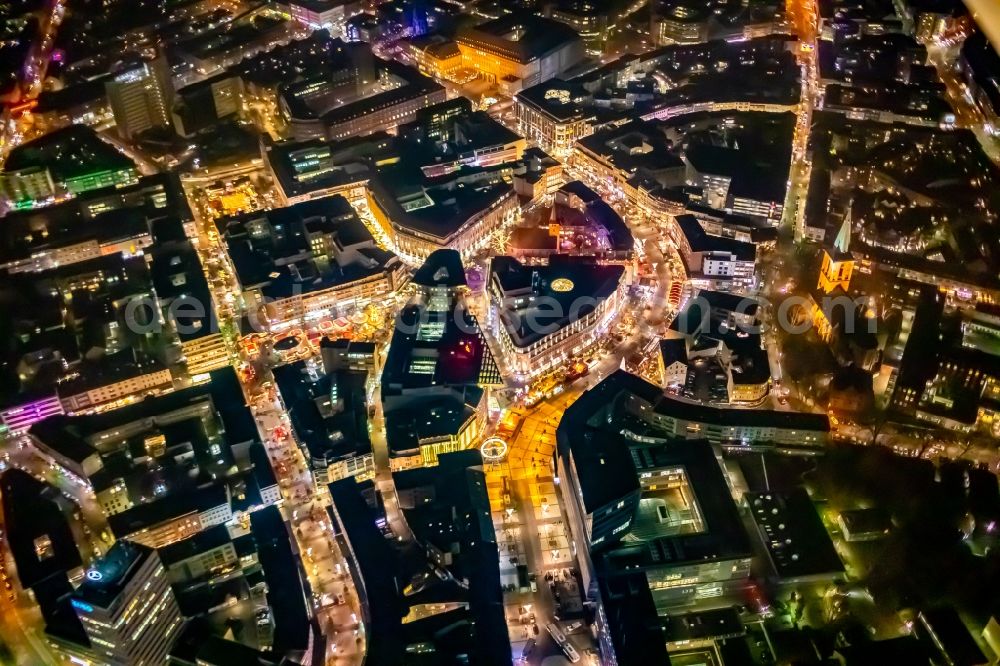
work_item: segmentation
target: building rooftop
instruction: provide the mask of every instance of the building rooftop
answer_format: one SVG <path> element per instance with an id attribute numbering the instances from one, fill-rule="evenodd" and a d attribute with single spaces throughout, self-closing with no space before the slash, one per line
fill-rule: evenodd
<path id="1" fill-rule="evenodd" d="M 503 256 L 493 257 L 490 266 L 491 289 L 496 288 L 503 299 L 500 318 L 515 344 L 520 347 L 526 347 L 593 312 L 597 303 L 611 297 L 619 288 L 625 272 L 623 266 L 598 264 L 587 258 L 554 255 L 547 265 L 533 266 L 524 264 L 510 257 Z"/>
<path id="2" fill-rule="evenodd" d="M 566 123 L 577 120 L 582 120 L 589 115 L 585 102 L 588 95 L 587 91 L 572 82 L 557 78 L 551 79 L 522 90 L 516 94 L 516 99 L 521 103 L 527 103 L 532 107 L 544 113 L 556 122 Z"/>
<path id="3" fill-rule="evenodd" d="M 278 299 L 325 289 L 383 273 L 399 264 L 395 255 L 378 247 L 372 236 L 344 197 L 338 195 L 299 203 L 292 206 L 217 220 L 217 225 L 226 245 L 240 283 L 245 291 L 257 289 L 267 298 Z"/>
<path id="4" fill-rule="evenodd" d="M 522 63 L 528 63 L 543 57 L 554 51 L 580 39 L 576 32 L 564 24 L 557 21 L 521 13 L 501 17 L 464 30 L 460 31 L 457 38 L 460 43 L 466 43 L 496 54 L 507 59 Z"/>
<path id="5" fill-rule="evenodd" d="M 378 170 L 378 176 L 371 181 L 371 194 L 377 203 L 387 214 L 393 225 L 422 236 L 437 239 L 441 245 L 447 245 L 448 240 L 465 227 L 470 220 L 511 194 L 512 186 L 505 177 L 506 166 L 499 166 L 462 170 L 432 178 L 425 177 L 419 162 L 404 161 L 393 164 L 387 164 Z"/>
<path id="6" fill-rule="evenodd" d="M 218 323 L 215 316 L 214 305 L 202 265 L 196 250 L 187 240 L 176 242 L 162 242 L 158 239 L 148 253 L 151 258 L 149 264 L 154 289 L 162 307 L 166 308 L 172 317 L 171 323 L 182 342 L 218 332 Z M 170 308 L 170 303 L 199 304 L 197 308 L 190 306 Z"/>
<path id="7" fill-rule="evenodd" d="M 20 469 L 13 468 L 5 471 L 0 479 L 0 489 L 3 505 L 5 537 L 13 556 L 19 582 L 24 589 L 33 588 L 47 578 L 56 574 L 68 572 L 80 566 L 82 562 L 69 522 L 59 505 L 62 500 L 61 495 L 52 487 L 44 484 Z"/>
<path id="8" fill-rule="evenodd" d="M 93 240 L 100 244 L 136 240 L 150 233 L 150 226 L 155 219 L 174 216 L 182 221 L 191 220 L 191 212 L 176 174 L 161 174 L 140 179 L 136 184 L 118 188 L 112 187 L 90 190 L 69 201 L 40 209 L 10 212 L 4 218 L 4 224 L 0 226 L 0 261 L 7 262 L 26 259 L 36 254 Z"/>
<path id="9" fill-rule="evenodd" d="M 634 412 L 643 410 L 635 405 L 635 398 L 648 400 L 660 393 L 660 389 L 620 370 L 585 393 L 565 411 L 557 430 L 558 455 L 573 464 L 585 510 L 590 513 L 618 498 L 640 491 L 639 508 L 628 530 L 619 543 L 611 547 L 601 556 L 609 574 L 615 575 L 626 570 L 750 555 L 750 545 L 726 481 L 711 446 L 702 440 L 676 440 L 643 422 Z M 678 494 L 689 502 L 686 507 L 667 494 L 672 487 L 683 488 Z M 669 520 L 663 521 L 659 514 L 669 515 Z M 628 383 L 639 392 L 629 392 Z"/>
<path id="10" fill-rule="evenodd" d="M 73 416 L 57 415 L 35 424 L 28 432 L 61 455 L 79 462 L 101 451 L 97 442 L 101 434 L 116 430 L 125 424 L 147 422 L 153 423 L 167 415 L 198 406 L 204 411 L 211 407 L 213 418 L 218 417 L 220 429 L 230 445 L 256 441 L 258 437 L 256 424 L 245 402 L 234 370 L 227 367 L 210 373 L 210 380 L 202 384 L 154 397 L 107 412 Z"/>
<path id="11" fill-rule="evenodd" d="M 267 601 L 272 612 L 275 625 L 273 642 L 274 652 L 278 654 L 306 650 L 310 642 L 310 625 L 306 599 L 308 587 L 301 578 L 299 558 L 292 552 L 287 527 L 278 508 L 273 505 L 250 513 L 251 530 L 258 549 L 258 555 L 268 590 Z M 346 479 L 354 484 L 353 479 Z"/>
<path id="12" fill-rule="evenodd" d="M 265 152 L 270 171 L 274 174 L 286 196 L 300 196 L 313 191 L 369 181 L 374 171 L 372 161 L 393 154 L 394 140 L 387 134 L 379 132 L 362 137 L 355 137 L 340 141 L 327 141 L 319 139 L 304 141 L 287 141 L 266 145 Z"/>
<path id="13" fill-rule="evenodd" d="M 94 130 L 84 125 L 71 125 L 45 134 L 38 138 L 15 147 L 10 153 L 4 164 L 4 171 L 8 172 L 37 167 L 47 167 L 56 182 L 62 182 L 96 172 L 135 169 L 135 163 L 112 145 L 102 140 Z"/>
<path id="14" fill-rule="evenodd" d="M 790 152 L 784 149 L 779 149 L 768 152 L 760 150 L 743 150 L 735 148 L 705 144 L 698 144 L 688 147 L 684 154 L 687 162 L 700 173 L 730 178 L 729 193 L 735 197 L 767 202 L 784 202 L 787 180 L 787 168 Z M 787 132 L 787 141 L 779 142 L 781 146 L 791 146 L 792 115 L 788 113 Z"/>
<path id="15" fill-rule="evenodd" d="M 458 251 L 449 249 L 440 249 L 431 253 L 421 266 L 417 270 L 411 279 L 411 283 L 425 287 L 441 287 L 450 289 L 467 286 L 464 268 Z"/>
<path id="16" fill-rule="evenodd" d="M 618 213 L 594 191 L 577 179 L 564 184 L 558 189 L 557 194 L 567 195 L 578 199 L 583 203 L 582 220 L 585 225 L 599 231 L 608 244 L 608 249 L 616 253 L 630 253 L 634 251 L 635 245 L 635 240 L 629 227 Z M 559 208 L 557 205 L 556 220 L 562 222 Z"/>
<path id="17" fill-rule="evenodd" d="M 603 609 L 607 621 L 608 631 L 616 657 L 621 664 L 670 664 L 666 643 L 666 636 L 645 573 L 637 572 L 611 577 L 600 576 L 598 581 Z"/>
<path id="18" fill-rule="evenodd" d="M 745 628 L 736 609 L 732 607 L 677 614 L 671 614 L 663 618 L 665 640 L 669 642 L 682 643 L 689 641 L 711 640 L 726 637 L 738 636 L 745 634 Z"/>
<path id="19" fill-rule="evenodd" d="M 376 526 L 374 513 L 364 501 L 358 484 L 352 479 L 343 479 L 328 486 L 332 501 L 331 510 L 349 545 L 353 557 L 350 563 L 353 573 L 366 592 L 365 617 L 368 650 L 365 660 L 373 666 L 396 666 L 401 662 L 404 646 L 398 638 L 402 632 L 402 620 L 404 613 L 399 587 L 395 575 L 394 557 L 389 544 Z"/>
<path id="20" fill-rule="evenodd" d="M 403 405 L 387 409 L 385 416 L 386 440 L 391 453 L 411 452 L 419 448 L 420 442 L 448 437 L 457 434 L 470 419 L 474 418 L 480 405 L 485 396 L 484 390 L 474 384 L 461 387 L 456 387 L 446 391 L 438 391 L 430 395 L 410 399 Z"/>
<path id="21" fill-rule="evenodd" d="M 675 216 L 675 221 L 693 252 L 722 252 L 730 254 L 740 261 L 754 261 L 756 257 L 756 245 L 720 236 L 716 236 L 706 233 L 701 225 L 693 215 L 685 214 Z"/>
<path id="22" fill-rule="evenodd" d="M 314 366 L 307 366 L 305 360 L 274 368 L 274 378 L 291 419 L 292 426 L 300 442 L 305 444 L 314 462 L 326 464 L 372 452 L 368 428 L 368 409 L 366 397 L 367 373 L 342 370 L 327 374 Z"/>
<path id="23" fill-rule="evenodd" d="M 174 493 L 163 499 L 137 505 L 131 508 L 108 517 L 108 526 L 117 539 L 124 539 L 145 529 L 153 528 L 166 522 L 191 514 L 201 512 L 230 503 L 230 491 L 224 482 Z"/>
<path id="24" fill-rule="evenodd" d="M 939 607 L 922 611 L 919 615 L 918 635 L 926 635 L 948 663 L 969 666 L 988 663 L 988 660 L 960 616 L 958 611 L 952 607 Z"/>
<path id="25" fill-rule="evenodd" d="M 439 457 L 437 466 L 401 471 L 394 474 L 393 478 L 398 490 L 405 491 L 420 488 L 425 490 L 424 497 L 430 500 L 413 507 L 403 509 L 408 522 L 420 542 L 432 544 L 442 552 L 450 552 L 455 556 L 448 568 L 459 578 L 470 581 L 476 568 L 482 566 L 476 544 L 490 543 L 496 553 L 496 539 L 491 517 L 481 454 L 477 448 L 444 454 Z M 499 593 L 499 574 L 494 583 Z"/>
<path id="26" fill-rule="evenodd" d="M 854 644 L 850 646 L 836 649 L 842 659 L 841 663 L 845 666 L 882 666 L 886 664 L 905 664 L 915 666 L 928 666 L 932 663 L 929 657 L 929 653 L 921 644 L 918 639 L 912 636 L 904 636 L 898 638 Z"/>
<path id="27" fill-rule="evenodd" d="M 220 524 L 201 531 L 187 538 L 157 549 L 158 554 L 164 566 L 168 568 L 173 564 L 195 556 L 199 554 L 228 543 L 232 540 L 226 525 Z"/>
<path id="28" fill-rule="evenodd" d="M 834 547 L 833 543 L 808 494 L 804 488 L 800 487 L 785 493 L 771 492 L 747 493 L 745 497 L 765 548 L 769 555 L 772 566 L 781 579 L 790 579 L 837 575 L 843 573 L 844 567 Z"/>
<path id="29" fill-rule="evenodd" d="M 674 147 L 660 127 L 659 122 L 636 119 L 617 127 L 605 128 L 579 140 L 577 144 L 623 172 L 634 174 L 641 170 L 655 177 L 662 172 L 684 168 L 684 163 L 674 151 Z"/>
<path id="30" fill-rule="evenodd" d="M 465 285 L 464 269 L 456 251 L 440 250 L 431 254 L 416 274 L 414 282 L 419 288 L 418 292 L 398 316 L 381 378 L 383 400 L 414 389 L 429 389 L 433 387 L 456 387 L 460 403 L 476 405 L 482 392 L 467 392 L 464 388 L 501 383 L 499 371 L 476 318 L 466 309 L 460 289 Z M 457 405 L 448 412 L 456 413 Z"/>
<path id="31" fill-rule="evenodd" d="M 74 596 L 74 606 L 84 609 L 81 604 L 109 610 L 146 560 L 156 552 L 152 549 L 126 540 L 119 540 L 99 559 L 94 561 L 88 569 L 82 583 Z"/>
<path id="32" fill-rule="evenodd" d="M 75 395 L 93 387 L 163 369 L 158 361 L 142 351 L 142 338 L 127 327 L 131 323 L 142 325 L 151 322 L 154 314 L 146 312 L 130 315 L 128 304 L 134 298 L 143 298 L 151 294 L 151 280 L 144 257 L 127 257 L 117 252 L 36 272 L 8 274 L 0 290 L 0 296 L 5 304 L 10 343 L 0 356 L 0 374 L 3 378 L 0 404 L 13 404 L 36 396 L 58 394 L 64 397 Z"/>

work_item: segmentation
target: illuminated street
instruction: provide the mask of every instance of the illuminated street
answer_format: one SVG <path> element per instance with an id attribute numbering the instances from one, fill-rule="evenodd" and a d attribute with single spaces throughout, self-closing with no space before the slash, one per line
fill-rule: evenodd
<path id="1" fill-rule="evenodd" d="M 287 664 L 338 666 L 761 666 L 795 663 L 961 665 L 995 664 L 1000 652 L 1000 286 L 1000 11 L 988 0 L 636 0 L 556 0 L 543 6 L 425 1 L 17 0 L 0 8 L 0 520 L 0 664 L 72 666 Z"/>

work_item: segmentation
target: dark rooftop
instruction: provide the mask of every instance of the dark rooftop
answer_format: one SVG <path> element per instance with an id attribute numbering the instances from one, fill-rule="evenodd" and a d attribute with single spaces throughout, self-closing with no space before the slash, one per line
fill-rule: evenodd
<path id="1" fill-rule="evenodd" d="M 728 252 L 741 261 L 754 261 L 756 257 L 756 245 L 720 236 L 708 235 L 696 218 L 692 215 L 684 214 L 675 217 L 676 223 L 685 237 L 693 252 Z"/>
<path id="2" fill-rule="evenodd" d="M 280 654 L 291 651 L 301 651 L 308 648 L 310 629 L 306 600 L 307 588 L 300 576 L 299 562 L 291 549 L 287 528 L 277 507 L 269 506 L 250 513 L 251 530 L 258 547 L 258 554 L 268 588 L 268 603 L 272 611 L 275 625 L 274 638 L 274 650 Z"/>
<path id="3" fill-rule="evenodd" d="M 75 595 L 80 602 L 105 609 L 109 609 L 144 562 L 155 553 L 152 549 L 126 540 L 118 540 L 100 559 L 93 562 Z"/>
<path id="4" fill-rule="evenodd" d="M 82 125 L 70 125 L 18 146 L 11 151 L 4 165 L 4 171 L 10 172 L 33 167 L 45 167 L 49 169 L 55 181 L 62 182 L 96 172 L 110 170 L 135 169 L 135 163 L 110 144 L 103 141 L 92 128 Z"/>
<path id="5" fill-rule="evenodd" d="M 588 315 L 595 309 L 595 305 L 585 303 L 585 299 L 592 299 L 599 302 L 610 298 L 619 288 L 625 272 L 623 266 L 598 264 L 589 258 L 554 255 L 549 260 L 549 264 L 539 266 L 525 265 L 513 258 L 504 256 L 493 257 L 490 266 L 490 283 L 498 287 L 504 299 L 500 316 L 514 343 L 520 347 L 526 347 L 548 335 Z M 526 306 L 518 303 L 529 295 Z"/>
<path id="6" fill-rule="evenodd" d="M 319 370 L 310 370 L 303 360 L 274 369 L 274 378 L 288 411 L 293 428 L 299 440 L 307 446 L 314 463 L 330 464 L 338 460 L 371 453 L 371 442 L 369 437 L 366 392 L 367 373 L 343 370 L 326 374 Z"/>
<path id="7" fill-rule="evenodd" d="M 431 253 L 412 277 L 411 283 L 425 287 L 439 287 L 454 288 L 467 285 L 464 269 L 459 252 L 451 249 L 440 249 Z"/>
<path id="8" fill-rule="evenodd" d="M 25 472 L 16 468 L 6 470 L 0 480 L 0 489 L 2 493 L 5 536 L 15 562 L 19 583 L 27 590 L 54 574 L 67 572 L 81 565 L 82 561 L 68 520 L 59 506 L 61 497 L 55 489 L 37 480 Z M 50 543 L 50 551 L 40 554 L 36 548 L 46 538 Z"/>
<path id="9" fill-rule="evenodd" d="M 786 578 L 833 575 L 842 573 L 844 568 L 831 539 L 805 489 L 800 487 L 786 493 L 768 492 L 746 494 L 746 499 L 760 534 L 762 542 L 779 577 Z"/>
<path id="10" fill-rule="evenodd" d="M 351 565 L 354 575 L 359 577 L 359 588 L 363 588 L 368 651 L 364 660 L 373 666 L 397 666 L 402 660 L 403 646 L 398 638 L 401 633 L 401 622 L 404 612 L 398 584 L 394 575 L 393 555 L 388 542 L 376 527 L 374 513 L 364 501 L 358 483 L 349 478 L 330 484 L 329 489 L 333 505 L 331 510 L 353 555 Z"/>
<path id="11" fill-rule="evenodd" d="M 458 36 L 459 41 L 473 44 L 486 50 L 495 52 L 503 57 L 522 63 L 532 62 L 569 43 L 580 39 L 576 32 L 566 25 L 557 21 L 523 13 L 515 13 L 492 20 L 460 32 Z"/>
<path id="12" fill-rule="evenodd" d="M 267 298 L 282 299 L 293 295 L 321 290 L 386 272 L 399 263 L 395 255 L 378 247 L 372 236 L 344 197 L 339 195 L 302 202 L 289 207 L 219 219 L 216 224 L 225 241 L 239 280 L 244 290 L 259 289 Z M 320 250 L 316 247 L 318 237 Z"/>

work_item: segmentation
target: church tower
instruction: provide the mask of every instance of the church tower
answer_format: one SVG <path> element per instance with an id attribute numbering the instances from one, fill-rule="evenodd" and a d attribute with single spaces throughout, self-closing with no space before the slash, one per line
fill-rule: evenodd
<path id="1" fill-rule="evenodd" d="M 828 295 L 838 287 L 847 292 L 849 287 L 854 265 L 854 258 L 849 252 L 851 225 L 850 215 L 848 212 L 834 242 L 833 248 L 825 248 L 819 277 L 818 288 Z"/>

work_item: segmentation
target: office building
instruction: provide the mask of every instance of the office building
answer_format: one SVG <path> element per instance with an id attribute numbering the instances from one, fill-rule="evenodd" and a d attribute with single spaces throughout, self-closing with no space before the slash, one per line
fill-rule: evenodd
<path id="1" fill-rule="evenodd" d="M 626 636 L 647 634 L 654 641 L 656 633 L 646 629 L 657 624 L 657 616 L 672 615 L 690 606 L 710 607 L 715 599 L 736 594 L 747 584 L 751 565 L 751 544 L 714 448 L 703 439 L 680 440 L 649 419 L 649 401 L 662 393 L 658 388 L 620 370 L 589 390 L 565 410 L 556 432 L 556 470 L 567 522 L 578 554 L 584 595 L 596 605 L 596 629 L 603 663 L 647 663 L 629 660 L 642 653 L 663 655 L 657 646 L 631 646 Z M 635 600 L 630 612 L 622 606 Z"/>
<path id="2" fill-rule="evenodd" d="M 346 44 L 334 39 L 329 60 L 316 69 L 317 73 L 305 79 L 285 83 L 279 86 L 278 102 L 282 116 L 297 140 L 321 138 L 340 140 L 387 130 L 415 119 L 417 111 L 446 100 L 445 88 L 416 69 L 392 60 L 383 60 L 375 56 L 366 44 L 354 43 Z"/>
<path id="3" fill-rule="evenodd" d="M 338 38 L 346 37 L 346 21 L 361 12 L 361 3 L 356 0 L 288 0 L 286 4 L 293 19 L 299 23 L 313 30 L 328 30 L 331 36 Z"/>
<path id="4" fill-rule="evenodd" d="M 737 296 L 732 293 L 703 290 L 690 300 L 672 323 L 667 336 L 660 341 L 660 367 L 663 386 L 673 395 L 705 404 L 728 405 L 759 405 L 767 397 L 772 380 L 768 355 L 758 330 L 758 304 L 755 298 Z"/>
<path id="5" fill-rule="evenodd" d="M 463 298 L 467 285 L 460 255 L 455 250 L 437 250 L 427 259 L 412 279 L 413 296 L 398 317 L 382 374 L 381 388 L 391 469 L 436 465 L 439 454 L 463 450 L 477 445 L 486 425 L 490 388 L 502 384 L 499 371 L 476 319 L 467 309 Z"/>
<path id="6" fill-rule="evenodd" d="M 170 127 L 171 123 L 171 110 L 173 98 L 173 89 L 166 57 L 160 56 L 149 62 L 131 61 L 124 63 L 114 72 L 114 76 L 104 84 L 119 133 L 126 139 L 132 139 L 138 134 L 152 128 Z"/>
<path id="7" fill-rule="evenodd" d="M 343 478 L 353 477 L 359 482 L 373 478 L 375 473 L 373 451 L 368 429 L 369 410 L 367 398 L 368 375 L 366 371 L 339 370 L 327 373 L 313 361 L 299 361 L 274 369 L 274 377 L 297 439 L 306 449 L 317 490 L 323 489 L 328 484 Z"/>
<path id="8" fill-rule="evenodd" d="M 0 192 L 16 208 L 31 208 L 106 187 L 132 184 L 138 180 L 138 172 L 133 161 L 106 142 L 92 129 L 83 125 L 70 125 L 17 146 L 11 150 L 0 173 Z"/>
<path id="9" fill-rule="evenodd" d="M 752 288 L 754 281 L 754 273 L 756 261 L 756 245 L 720 236 L 709 235 L 694 216 L 687 214 L 676 216 L 669 230 L 679 250 L 685 266 L 688 278 L 697 286 L 712 289 Z"/>
<path id="10" fill-rule="evenodd" d="M 87 570 L 83 583 L 74 595 L 71 602 L 96 653 L 103 663 L 119 666 L 157 666 L 164 663 L 168 652 L 181 630 L 183 619 L 161 561 L 155 550 L 126 541 L 119 541 Z"/>
<path id="11" fill-rule="evenodd" d="M 557 156 L 567 156 L 575 142 L 592 132 L 593 112 L 587 109 L 583 100 L 588 96 L 585 91 L 559 78 L 554 78 L 546 82 L 522 89 L 515 96 L 515 107 L 520 131 L 527 139 L 535 141 L 543 150 L 551 152 Z"/>
<path id="12" fill-rule="evenodd" d="M 277 482 L 262 450 L 254 420 L 244 402 L 235 372 L 229 368 L 208 373 L 207 382 L 109 411 L 82 416 L 55 416 L 34 424 L 28 432 L 41 456 L 85 485 L 93 494 L 116 538 L 125 538 L 157 548 L 188 538 L 205 529 L 231 521 L 237 512 L 255 510 L 279 500 Z"/>
<path id="13" fill-rule="evenodd" d="M 200 131 L 211 128 L 221 121 L 235 117 L 242 111 L 243 82 L 240 77 L 229 72 L 225 72 L 205 80 L 185 86 L 177 91 L 172 108 L 172 120 L 175 131 L 183 137 L 192 137 Z"/>
<path id="14" fill-rule="evenodd" d="M 272 176 L 279 199 L 284 205 L 288 206 L 314 199 L 340 194 L 352 202 L 365 200 L 367 186 L 375 171 L 373 162 L 393 154 L 395 145 L 392 137 L 384 132 L 377 132 L 370 135 L 343 140 L 312 139 L 303 141 L 289 141 L 274 143 L 265 140 L 264 155 L 268 173 Z"/>
<path id="15" fill-rule="evenodd" d="M 510 369 L 522 378 L 534 377 L 581 354 L 606 334 L 624 303 L 626 283 L 624 266 L 618 265 L 601 265 L 589 257 L 575 257 L 552 255 L 547 265 L 530 266 L 506 256 L 494 257 L 491 262 L 488 286 L 489 306 L 489 330 L 502 349 Z"/>
<path id="16" fill-rule="evenodd" d="M 336 196 L 299 203 L 289 207 L 217 219 L 217 227 L 225 243 L 243 294 L 246 314 L 255 326 L 277 328 L 287 327 L 330 314 L 344 315 L 362 310 L 370 304 L 380 302 L 403 284 L 405 277 L 404 266 L 397 256 L 378 247 L 373 237 L 343 196 Z"/>
<path id="17" fill-rule="evenodd" d="M 583 42 L 574 30 L 560 22 L 535 16 L 513 13 L 460 31 L 457 38 L 464 65 L 477 71 L 480 77 L 495 83 L 509 93 L 544 82 L 566 71 L 584 58 Z"/>
<path id="18" fill-rule="evenodd" d="M 415 261 L 422 261 L 439 249 L 450 248 L 458 250 L 463 258 L 470 258 L 476 253 L 490 247 L 497 235 L 512 227 L 521 208 L 512 185 L 505 177 L 507 168 L 502 165 L 466 172 L 460 170 L 432 179 L 423 175 L 414 163 L 402 162 L 381 167 L 378 178 L 372 180 L 368 195 L 368 207 L 398 253 Z"/>

